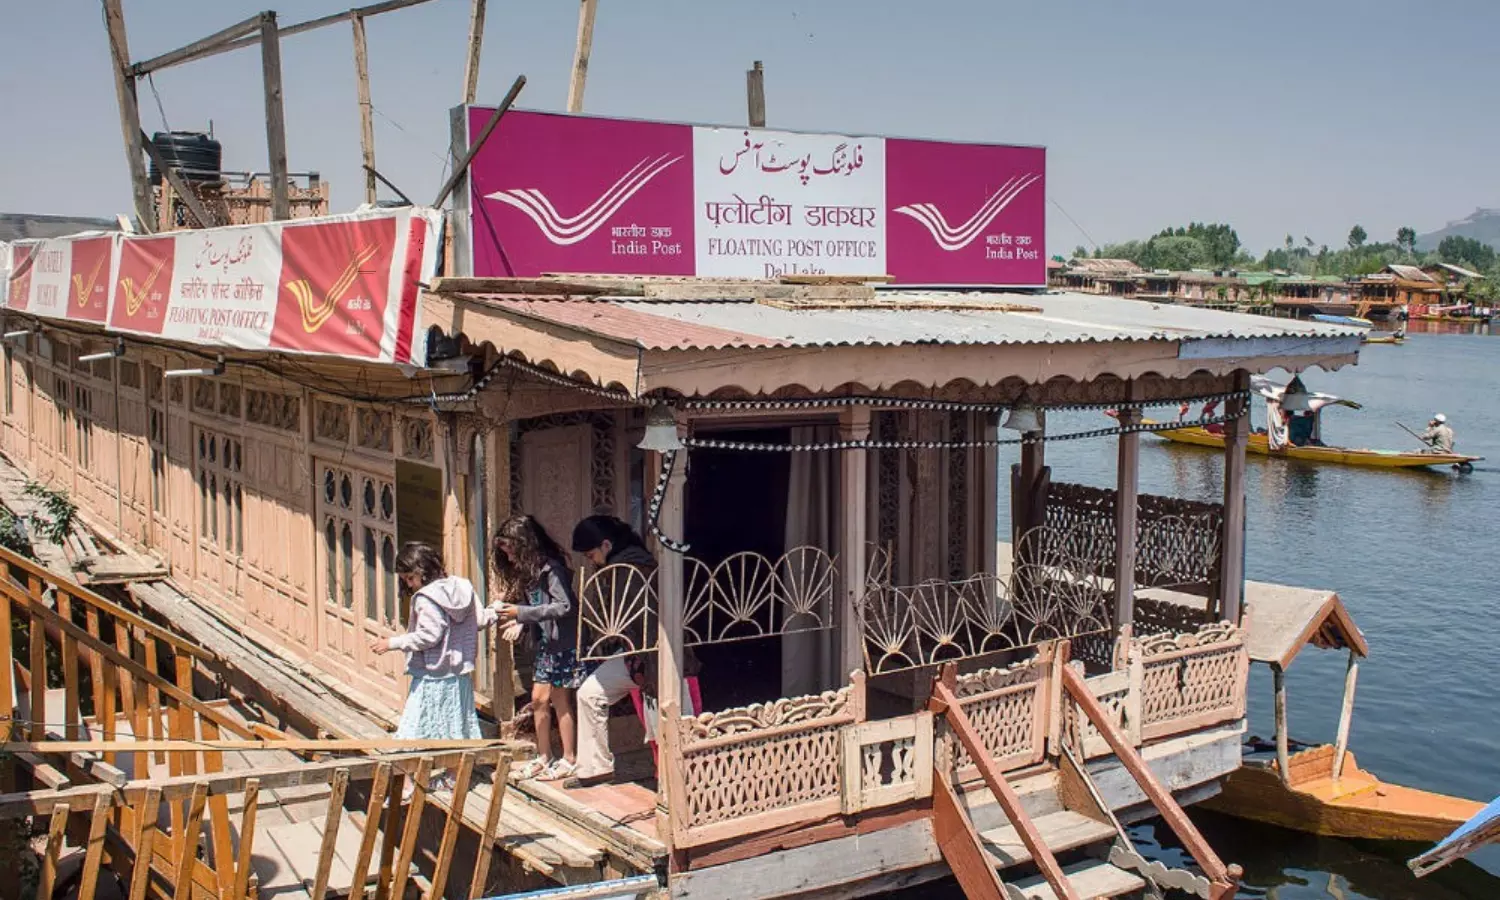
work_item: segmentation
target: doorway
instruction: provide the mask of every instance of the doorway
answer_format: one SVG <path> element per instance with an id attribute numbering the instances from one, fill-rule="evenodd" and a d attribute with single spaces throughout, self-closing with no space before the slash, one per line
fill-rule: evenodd
<path id="1" fill-rule="evenodd" d="M 751 551 L 774 563 L 785 551 L 788 497 L 791 462 L 787 453 L 762 453 L 704 448 L 693 450 L 687 478 L 683 539 L 690 545 L 689 555 L 712 569 L 736 553 Z M 693 650 L 702 666 L 700 685 L 704 706 L 711 711 L 771 700 L 781 696 L 783 643 L 779 635 L 703 646 Z M 712 436 L 737 441 L 784 444 L 790 442 L 790 428 L 716 430 Z"/>

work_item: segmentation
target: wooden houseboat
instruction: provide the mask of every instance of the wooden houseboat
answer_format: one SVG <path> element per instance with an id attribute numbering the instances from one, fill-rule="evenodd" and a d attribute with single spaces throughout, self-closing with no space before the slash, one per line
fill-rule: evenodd
<path id="1" fill-rule="evenodd" d="M 52 815 L 48 878 L 65 846 L 80 846 L 90 895 L 105 861 L 132 896 L 285 890 L 319 897 L 330 884 L 400 893 L 412 878 L 431 896 L 494 894 L 496 885 L 580 884 L 652 873 L 671 897 L 864 896 L 953 874 L 970 897 L 1108 897 L 1170 887 L 1214 899 L 1232 896 L 1237 875 L 1182 813 L 1240 766 L 1246 684 L 1243 480 L 1251 374 L 1353 363 L 1360 339 L 1328 326 L 1075 294 L 883 290 L 860 283 L 618 278 L 432 278 L 436 261 L 409 246 L 389 263 L 412 292 L 410 345 L 313 356 L 117 330 L 100 321 L 13 304 L 6 311 L 2 500 L 24 515 L 27 479 L 67 491 L 80 508 L 78 533 L 39 565 L 3 552 L 0 717 L 14 717 L 29 739 L 14 773 L 33 789 L 0 797 L 0 817 Z M 534 514 L 556 535 L 603 508 L 649 532 L 660 570 L 627 592 L 599 588 L 621 572 L 581 572 L 581 654 L 656 653 L 662 675 L 655 758 L 632 711 L 611 722 L 619 783 L 574 789 L 504 776 L 517 743 L 433 747 L 382 743 L 405 689 L 397 659 L 370 655 L 367 641 L 403 626 L 391 560 L 396 542 L 421 537 L 442 545 L 451 569 L 485 586 L 484 537 L 513 510 Z M 1140 494 L 1137 459 L 1146 408 L 1222 400 L 1226 438 L 1222 504 Z M 1084 488 L 1046 465 L 1048 443 L 1106 439 L 1119 444 L 1116 487 Z M 486 648 L 479 684 L 481 710 L 508 736 L 520 666 L 502 641 Z M 1196 863 L 1184 871 L 1141 857 L 1123 824 L 1159 814 Z M 1118 409 L 1111 427 L 1075 432 L 1048 426 L 1049 411 Z M 678 676 L 687 650 L 700 659 L 702 708 L 686 715 Z M 1166 588 L 1195 597 L 1195 605 L 1143 616 L 1138 594 Z M 454 794 L 428 794 L 425 774 L 444 765 L 460 772 Z M 402 215 L 399 235 L 439 226 L 420 209 Z M 64 677 L 57 688 L 42 674 L 53 647 Z M 1010 504 L 1013 533 L 996 534 L 998 503 Z M 403 776 L 419 783 L 412 807 L 399 803 Z M 155 739 L 123 763 L 129 741 Z"/>

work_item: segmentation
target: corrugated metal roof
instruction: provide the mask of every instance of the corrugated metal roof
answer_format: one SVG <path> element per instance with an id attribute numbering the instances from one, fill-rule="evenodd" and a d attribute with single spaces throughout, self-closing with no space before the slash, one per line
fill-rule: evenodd
<path id="1" fill-rule="evenodd" d="M 892 307 L 789 309 L 748 301 L 663 301 L 624 297 L 581 300 L 533 300 L 493 299 L 488 301 L 525 315 L 633 343 L 648 350 L 845 346 L 1066 344 L 1070 343 L 1299 337 L 1342 339 L 1359 332 L 1344 327 L 1077 293 L 1019 294 L 883 291 L 878 298 Z M 1040 312 L 992 311 L 971 309 L 916 308 L 899 302 L 941 303 L 945 299 L 972 303 L 989 301 L 1040 307 Z"/>
<path id="2" fill-rule="evenodd" d="M 1391 264 L 1386 267 L 1401 279 L 1412 281 L 1436 283 L 1436 279 L 1416 266 L 1397 264 Z"/>

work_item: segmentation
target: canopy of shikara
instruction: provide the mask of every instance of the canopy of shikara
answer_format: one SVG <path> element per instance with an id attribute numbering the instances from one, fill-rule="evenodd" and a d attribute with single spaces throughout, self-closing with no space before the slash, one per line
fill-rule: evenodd
<path id="1" fill-rule="evenodd" d="M 813 396 L 852 393 L 924 397 L 1004 404 L 1024 399 L 1043 405 L 1187 397 L 1214 392 L 1235 371 L 1334 369 L 1357 360 L 1359 333 L 1343 327 L 1082 294 L 1036 294 L 881 290 L 865 285 L 791 285 L 761 282 L 439 279 L 423 297 L 422 322 L 476 345 L 487 343 L 511 358 L 595 386 L 617 389 L 635 397 Z M 1094 385 L 1086 398 L 1065 386 Z M 1126 381 L 1136 381 L 1135 396 L 1127 394 Z"/>

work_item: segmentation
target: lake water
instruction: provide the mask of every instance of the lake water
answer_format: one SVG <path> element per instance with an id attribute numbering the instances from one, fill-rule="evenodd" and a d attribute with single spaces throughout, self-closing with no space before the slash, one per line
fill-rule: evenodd
<path id="1" fill-rule="evenodd" d="M 1336 408 L 1324 414 L 1323 438 L 1329 444 L 1390 449 L 1417 446 L 1394 422 L 1420 430 L 1435 411 L 1447 413 L 1461 452 L 1488 457 L 1466 476 L 1444 471 L 1394 472 L 1251 458 L 1247 465 L 1247 576 L 1252 579 L 1336 590 L 1371 644 L 1371 657 L 1361 666 L 1351 744 L 1360 766 L 1390 782 L 1487 801 L 1500 792 L 1500 644 L 1495 631 L 1498 602 L 1494 555 L 1500 543 L 1500 398 L 1493 385 L 1500 376 L 1500 337 L 1478 334 L 1412 334 L 1404 346 L 1367 345 L 1357 367 L 1303 373 L 1307 387 L 1359 401 L 1362 411 Z M 1242 896 L 1278 900 L 1471 900 L 1500 898 L 1500 856 L 1493 848 L 1419 881 L 1411 876 L 1403 861 L 1426 847 L 1323 839 L 1197 812 L 1192 814 L 1222 858 L 1246 868 Z M 1292 736 L 1311 743 L 1334 741 L 1347 655 L 1308 648 L 1288 672 L 1289 720 Z M 1222 500 L 1222 459 L 1218 452 L 1178 446 L 1142 437 L 1141 491 L 1209 501 Z M 1047 449 L 1054 480 L 1113 487 L 1116 470 L 1113 440 L 1056 443 Z M 1271 677 L 1264 666 L 1254 665 L 1250 689 L 1250 733 L 1272 736 Z M 1089 428 L 1098 416 L 1049 417 L 1049 431 Z M 1146 826 L 1134 830 L 1146 846 L 1171 832 Z M 908 895 L 960 896 L 953 887 Z M 1264 424 L 1263 407 L 1257 402 L 1253 421 Z"/>

